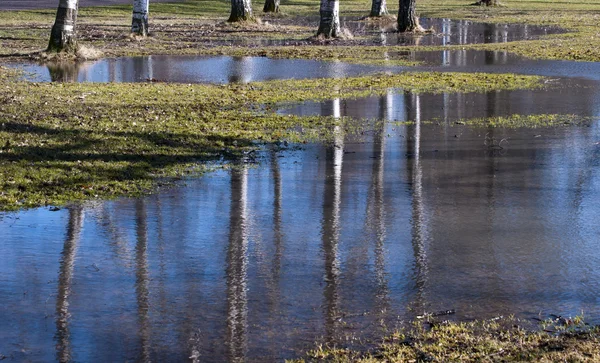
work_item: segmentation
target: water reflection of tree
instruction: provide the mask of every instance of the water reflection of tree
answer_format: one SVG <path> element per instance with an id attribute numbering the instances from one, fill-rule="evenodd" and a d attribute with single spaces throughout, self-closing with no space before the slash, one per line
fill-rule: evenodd
<path id="1" fill-rule="evenodd" d="M 136 278 L 135 289 L 138 308 L 139 332 L 142 356 L 142 360 L 145 362 L 150 362 L 151 346 L 149 311 L 149 277 L 148 258 L 147 254 L 148 244 L 147 218 L 145 204 L 143 200 L 139 199 L 135 203 L 135 218 L 137 242 L 136 243 Z"/>
<path id="2" fill-rule="evenodd" d="M 69 217 L 65 242 L 63 248 L 59 271 L 57 300 L 56 307 L 56 325 L 57 331 L 55 337 L 57 341 L 57 360 L 61 362 L 66 362 L 71 361 L 72 355 L 69 326 L 70 315 L 69 310 L 69 300 L 72 290 L 76 254 L 78 249 L 81 232 L 83 226 L 84 216 L 83 208 L 80 206 L 74 206 L 68 209 L 69 213 Z"/>
<path id="3" fill-rule="evenodd" d="M 248 246 L 247 223 L 247 189 L 248 179 L 246 166 L 242 166 L 231 171 L 231 193 L 229 245 L 227 255 L 227 342 L 229 358 L 234 361 L 244 360 L 246 355 L 247 347 L 248 301 L 247 292 Z"/>
<path id="4" fill-rule="evenodd" d="M 334 144 L 326 149 L 326 175 L 323 204 L 322 234 L 325 269 L 325 283 L 324 294 L 326 342 L 334 342 L 337 335 L 339 320 L 339 286 L 340 264 L 338 253 L 338 246 L 340 234 L 340 213 L 342 178 L 342 169 L 344 150 L 344 135 L 343 128 L 335 125 L 334 130 Z M 340 99 L 334 99 L 333 104 L 333 117 L 340 117 Z"/>
<path id="5" fill-rule="evenodd" d="M 412 234 L 412 242 L 415 259 L 415 267 L 414 277 L 417 289 L 416 308 L 423 308 L 425 301 L 425 287 L 427 280 L 428 262 L 426 250 L 426 215 L 423 197 L 423 173 L 421 163 L 421 111 L 420 96 L 407 92 L 405 95 L 405 103 L 407 115 L 407 120 L 415 122 L 414 124 L 407 127 L 408 133 L 406 145 L 407 153 L 409 157 L 407 164 L 408 181 L 412 198 L 412 216 L 411 220 Z"/>
<path id="6" fill-rule="evenodd" d="M 374 136 L 373 153 L 373 166 L 370 189 L 367 202 L 367 219 L 374 230 L 375 234 L 375 268 L 377 289 L 375 310 L 380 322 L 384 319 L 386 313 L 389 307 L 389 298 L 388 283 L 386 271 L 386 259 L 385 242 L 386 236 L 384 190 L 385 154 L 386 124 L 384 121 L 385 115 L 388 105 L 388 97 L 381 97 L 380 112 L 380 117 L 381 123 L 377 128 Z"/>
<path id="7" fill-rule="evenodd" d="M 66 83 L 73 82 L 77 82 L 80 68 L 80 64 L 76 62 L 51 62 L 46 64 L 49 72 L 50 76 L 52 82 L 62 82 Z"/>
<path id="8" fill-rule="evenodd" d="M 254 65 L 254 60 L 250 57 L 233 57 L 230 72 L 228 79 L 229 83 L 247 83 L 251 81 L 253 77 Z"/>

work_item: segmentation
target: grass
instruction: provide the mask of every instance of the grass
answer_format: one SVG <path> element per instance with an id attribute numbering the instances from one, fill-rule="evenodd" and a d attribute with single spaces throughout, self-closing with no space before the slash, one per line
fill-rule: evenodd
<path id="1" fill-rule="evenodd" d="M 308 353 L 306 357 L 294 362 L 310 362 L 314 361 L 371 363 L 378 362 L 595 362 L 600 360 L 600 327 L 586 325 L 580 316 L 573 319 L 556 319 L 543 322 L 542 327 L 534 329 L 524 327 L 526 324 L 514 318 L 499 318 L 491 320 L 480 320 L 469 322 L 427 321 L 416 321 L 411 326 L 388 337 L 377 347 L 369 351 L 359 351 L 335 347 L 319 346 Z"/>

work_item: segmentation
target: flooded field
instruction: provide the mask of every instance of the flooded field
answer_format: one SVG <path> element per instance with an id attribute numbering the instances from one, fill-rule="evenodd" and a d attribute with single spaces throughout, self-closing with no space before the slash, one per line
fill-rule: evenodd
<path id="1" fill-rule="evenodd" d="M 570 316 L 584 313 L 589 323 L 600 323 L 600 228 L 596 220 L 600 210 L 600 64 L 528 60 L 503 52 L 455 51 L 405 54 L 426 64 L 414 70 L 513 72 L 551 76 L 548 89 L 474 94 L 414 95 L 392 88 L 386 96 L 280 106 L 280 114 L 346 116 L 373 126 L 363 134 L 352 134 L 337 126 L 332 144 L 270 145 L 255 154 L 257 163 L 244 163 L 197 178 L 147 198 L 92 202 L 51 211 L 47 208 L 0 214 L 0 361 L 278 361 L 299 356 L 319 342 L 362 347 L 425 312 L 454 311 L 449 319 L 466 320 L 513 314 L 522 319 L 544 318 L 551 314 Z M 104 60 L 79 66 L 57 78 L 40 65 L 25 69 L 48 81 L 138 82 L 153 79 L 176 82 L 246 82 L 278 78 L 341 77 L 370 72 L 403 70 L 312 61 L 218 57 L 210 58 L 154 57 Z M 515 129 L 467 126 L 460 120 L 516 115 L 572 115 L 590 120 L 580 126 Z M 516 39 L 498 29 L 498 39 Z"/>

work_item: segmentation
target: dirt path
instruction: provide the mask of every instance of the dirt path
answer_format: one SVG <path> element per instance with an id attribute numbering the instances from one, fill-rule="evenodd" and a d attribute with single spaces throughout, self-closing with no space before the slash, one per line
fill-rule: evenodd
<path id="1" fill-rule="evenodd" d="M 59 0 L 0 0 L 0 10 L 17 10 L 40 9 L 55 9 L 58 5 Z M 133 0 L 80 0 L 80 7 L 113 5 L 124 4 L 132 4 Z M 178 2 L 178 0 L 152 0 L 152 2 Z"/>

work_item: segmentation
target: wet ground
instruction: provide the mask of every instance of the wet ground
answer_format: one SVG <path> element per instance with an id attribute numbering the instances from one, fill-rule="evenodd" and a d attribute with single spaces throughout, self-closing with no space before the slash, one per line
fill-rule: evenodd
<path id="1" fill-rule="evenodd" d="M 282 106 L 278 112 L 382 120 L 362 135 L 347 134 L 342 128 L 335 128 L 333 145 L 272 146 L 260 152 L 258 165 L 241 165 L 233 170 L 216 172 L 147 198 L 87 203 L 52 212 L 45 208 L 0 215 L 0 323 L 0 356 L 12 361 L 121 361 L 125 360 L 156 361 L 272 361 L 295 357 L 318 341 L 359 347 L 422 313 L 453 310 L 452 319 L 465 320 L 512 314 L 524 319 L 584 313 L 590 323 L 600 323 L 600 228 L 596 220 L 600 210 L 600 95 L 597 63 L 531 61 L 502 52 L 459 51 L 408 54 L 429 64 L 418 69 L 527 73 L 552 76 L 549 89 L 475 94 L 414 95 L 391 89 L 386 96 Z M 115 65 L 114 77 L 94 81 L 142 80 L 149 78 L 172 80 L 163 68 L 149 65 L 163 60 L 180 64 L 172 74 L 190 83 L 194 77 L 207 77 L 210 62 L 227 66 L 215 69 L 212 82 L 249 81 L 271 78 L 262 72 L 280 61 L 277 71 L 305 72 L 297 76 L 345 76 L 378 70 L 343 64 L 249 58 L 191 58 L 151 57 L 103 61 Z M 456 122 L 462 119 L 516 115 L 573 114 L 593 120 L 584 126 L 524 129 L 469 127 Z"/>
<path id="2" fill-rule="evenodd" d="M 347 77 L 386 71 L 395 72 L 406 70 L 469 71 L 535 74 L 554 76 L 576 76 L 574 72 L 586 76 L 600 77 L 600 66 L 596 63 L 549 61 L 534 61 L 503 52 L 461 50 L 438 52 L 389 52 L 387 60 L 408 60 L 424 63 L 426 67 L 412 68 L 408 67 L 351 65 L 340 62 L 330 62 L 305 60 L 273 59 L 262 57 L 231 57 L 165 56 L 125 57 L 77 63 L 41 64 L 27 63 L 10 65 L 26 70 L 29 79 L 42 82 L 142 82 L 153 81 L 187 83 L 243 83 L 276 79 L 331 78 Z M 422 19 L 423 26 L 437 30 L 435 34 L 419 35 L 400 35 L 391 28 L 362 21 L 344 21 L 346 25 L 356 33 L 375 37 L 379 43 L 388 45 L 409 44 L 434 45 L 495 43 L 538 38 L 545 35 L 564 32 L 558 28 L 517 24 L 491 24 L 445 19 Z M 269 41 L 270 45 L 288 42 L 284 40 Z"/>

